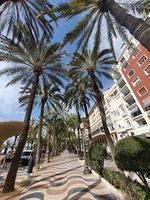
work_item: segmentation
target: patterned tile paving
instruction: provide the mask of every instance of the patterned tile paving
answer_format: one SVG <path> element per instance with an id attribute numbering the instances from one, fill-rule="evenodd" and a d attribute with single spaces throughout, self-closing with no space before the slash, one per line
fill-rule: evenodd
<path id="1" fill-rule="evenodd" d="M 21 190 L 17 195 L 6 196 L 1 200 L 79 200 L 77 199 L 86 200 L 117 200 L 120 198 L 115 197 L 115 193 L 113 189 L 108 186 L 108 184 L 104 183 L 97 178 L 94 174 L 87 175 L 83 175 L 83 162 L 79 161 L 78 158 L 73 158 L 73 156 L 66 151 L 59 156 L 53 159 L 49 164 L 42 167 L 40 171 L 33 174 L 32 178 L 34 182 Z M 25 172 L 21 173 L 18 173 L 17 182 L 19 182 L 23 179 L 25 179 Z"/>

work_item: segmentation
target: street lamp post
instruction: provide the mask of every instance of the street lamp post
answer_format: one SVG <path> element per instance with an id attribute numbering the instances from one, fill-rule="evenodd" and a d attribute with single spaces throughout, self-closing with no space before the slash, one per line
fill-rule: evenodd
<path id="1" fill-rule="evenodd" d="M 84 163 L 84 167 L 83 174 L 88 174 L 92 173 L 90 169 L 88 168 L 86 160 L 87 156 L 86 155 L 86 149 L 84 135 L 84 130 L 85 132 L 84 128 L 84 124 L 82 123 L 81 122 L 80 127 L 82 138 L 82 142 L 83 146 L 84 158 L 85 162 Z"/>

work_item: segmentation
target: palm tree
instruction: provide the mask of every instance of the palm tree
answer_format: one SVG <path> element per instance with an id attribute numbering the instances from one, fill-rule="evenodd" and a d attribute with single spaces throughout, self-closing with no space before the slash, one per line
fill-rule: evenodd
<path id="1" fill-rule="evenodd" d="M 52 139 L 53 125 L 53 116 L 51 116 L 46 113 L 44 116 L 44 126 L 46 129 L 47 140 L 46 149 L 45 162 L 48 163 L 50 159 L 50 152 L 52 151 L 51 146 L 52 146 L 51 142 L 52 144 L 51 137 Z"/>
<path id="2" fill-rule="evenodd" d="M 76 92 L 76 88 L 72 87 L 71 83 L 70 85 L 69 83 L 67 87 L 66 86 L 65 95 L 65 101 L 68 108 L 68 109 L 72 109 L 70 108 L 75 107 L 76 112 L 78 120 L 77 128 L 78 140 L 78 149 L 79 153 L 81 152 L 81 148 L 80 133 L 80 126 L 81 122 L 80 109 L 80 105 L 78 97 L 78 94 Z"/>
<path id="3" fill-rule="evenodd" d="M 9 192 L 14 190 L 16 176 L 19 162 L 21 154 L 25 145 L 28 133 L 32 109 L 35 97 L 37 91 L 38 85 L 44 77 L 46 83 L 51 80 L 60 82 L 58 77 L 63 77 L 63 71 L 61 60 L 62 55 L 63 56 L 64 52 L 60 51 L 60 45 L 58 44 L 49 45 L 49 40 L 42 32 L 40 36 L 37 36 L 31 32 L 31 31 L 28 27 L 23 25 L 21 31 L 22 29 L 22 37 L 18 45 L 11 40 L 4 36 L 0 36 L 0 60 L 10 62 L 15 66 L 6 68 L 0 71 L 0 75 L 6 74 L 13 77 L 6 86 L 11 85 L 17 83 L 19 80 L 24 86 L 24 90 L 31 86 L 31 91 L 27 107 L 25 112 L 24 123 L 22 134 L 19 141 L 12 163 L 7 175 L 4 186 L 3 192 Z"/>
<path id="4" fill-rule="evenodd" d="M 75 136 L 76 138 L 76 130 L 78 130 L 78 125 L 79 121 L 78 123 L 78 118 L 76 114 L 72 113 L 71 113 L 67 115 L 67 120 L 66 118 L 68 129 L 69 129 L 68 134 L 69 139 L 71 144 L 72 144 L 72 141 L 76 141 L 74 139 Z M 79 136 L 79 132 L 78 134 L 78 143 L 76 144 L 77 148 L 76 148 L 78 152 L 79 148 L 79 143 L 80 139 Z M 74 145 L 75 147 L 75 144 Z"/>
<path id="5" fill-rule="evenodd" d="M 85 0 L 71 0 L 71 1 L 59 4 L 58 9 L 57 9 L 60 13 L 60 17 L 63 17 L 69 19 L 77 15 L 82 18 L 66 36 L 64 39 L 64 45 L 68 42 L 72 43 L 75 39 L 80 38 L 78 44 L 78 49 L 81 45 L 83 46 L 87 45 L 89 40 L 92 35 L 95 52 L 96 53 L 99 48 L 100 43 L 102 38 L 103 32 L 107 33 L 108 42 L 110 43 L 110 46 L 113 50 L 113 37 L 117 37 L 118 33 L 124 40 L 128 41 L 127 36 L 126 29 L 146 48 L 150 51 L 150 25 L 142 19 L 130 14 L 128 11 L 134 12 L 135 10 L 141 13 L 146 9 L 148 10 L 146 6 L 149 2 L 147 0 L 127 1 L 121 2 L 119 3 L 114 0 L 93 0 L 89 1 Z M 107 32 L 103 30 L 104 25 L 107 29 Z"/>
<path id="6" fill-rule="evenodd" d="M 28 133 L 27 142 L 26 141 L 27 147 L 27 149 L 32 149 L 33 151 L 35 146 L 37 133 L 38 125 L 37 121 L 34 120 L 36 119 L 31 119 L 30 126 Z"/>
<path id="7" fill-rule="evenodd" d="M 1 0 L 0 3 L 0 18 L 1 20 L 0 25 L 0 29 L 1 33 L 4 30 L 7 35 L 11 32 L 10 36 L 14 37 L 16 34 L 16 28 L 19 24 L 26 23 L 30 26 L 32 30 L 34 30 L 36 34 L 40 34 L 41 30 L 48 34 L 46 35 L 51 35 L 53 31 L 53 27 L 51 25 L 51 21 L 56 20 L 56 19 L 55 15 L 51 12 L 50 12 L 48 17 L 48 15 L 39 15 L 39 13 L 41 13 L 46 10 L 46 11 L 50 11 L 53 6 L 46 0 L 41 1 L 23 0 L 9 0 L 11 1 L 5 0 Z M 19 35 L 18 35 L 20 38 L 21 33 L 19 29 Z"/>
<path id="8" fill-rule="evenodd" d="M 57 107 L 61 107 L 60 101 L 64 100 L 63 99 L 61 92 L 60 94 L 60 90 L 57 86 L 49 85 L 45 85 L 43 89 L 40 93 L 41 97 L 41 103 L 40 114 L 39 121 L 38 136 L 37 147 L 36 156 L 36 160 L 35 165 L 36 169 L 39 169 L 40 167 L 40 157 L 41 143 L 41 139 L 43 123 L 43 118 L 45 105 L 46 103 L 47 108 L 53 107 L 52 108 L 55 110 L 57 110 Z M 56 85 L 56 82 L 55 83 Z"/>
<path id="9" fill-rule="evenodd" d="M 112 71 L 109 65 L 114 63 L 114 61 L 110 55 L 111 51 L 107 49 L 103 50 L 104 51 L 99 52 L 97 56 L 93 56 L 93 52 L 88 51 L 90 50 L 85 49 L 82 53 L 75 53 L 72 59 L 71 64 L 71 68 L 69 73 L 73 80 L 75 81 L 79 81 L 84 83 L 85 81 L 89 83 L 93 89 L 94 94 L 95 92 L 95 97 L 101 116 L 103 126 L 106 137 L 112 153 L 112 157 L 114 154 L 114 146 L 106 121 L 106 116 L 103 104 L 103 96 L 101 90 L 102 86 L 101 77 L 103 76 L 109 79 L 111 79 L 112 78 L 110 73 L 112 72 Z"/>
<path id="10" fill-rule="evenodd" d="M 76 80 L 72 82 L 69 86 L 68 88 L 67 86 L 67 92 L 71 93 L 72 94 L 67 94 L 67 96 L 71 97 L 71 95 L 75 97 L 76 98 L 77 98 L 79 105 L 80 109 L 81 109 L 85 112 L 86 120 L 86 127 L 88 130 L 88 134 L 90 145 L 91 147 L 92 141 L 92 137 L 90 125 L 88 110 L 88 108 L 90 105 L 90 100 L 89 95 L 92 99 L 92 91 L 89 91 L 89 85 L 84 82 L 80 81 L 80 78 L 78 81 L 76 78 Z M 79 130 L 80 128 L 80 123 L 79 125 Z M 71 75 L 70 77 L 72 77 Z M 79 120 L 81 120 L 80 118 Z M 81 121 L 80 122 L 81 124 Z"/>
<path id="11" fill-rule="evenodd" d="M 58 83 L 57 80 L 53 83 L 51 83 L 53 81 L 49 80 L 50 82 L 50 83 L 46 82 L 45 83 L 45 79 L 41 79 L 43 80 L 42 83 L 39 84 L 38 89 L 36 96 L 35 103 L 39 103 L 40 105 L 40 112 L 38 128 L 37 146 L 36 153 L 36 157 L 35 168 L 38 170 L 40 168 L 40 164 L 41 146 L 41 142 L 43 123 L 43 119 L 45 107 L 46 106 L 48 110 L 51 106 L 54 110 L 57 110 L 57 107 L 61 108 L 61 104 L 60 101 L 63 101 L 63 97 L 61 93 L 60 94 L 60 89 L 58 86 L 64 86 L 62 80 L 58 80 L 60 81 Z M 30 93 L 30 89 L 28 88 L 20 99 L 23 105 L 28 104 L 29 95 Z M 61 82 L 61 85 L 60 84 Z"/>

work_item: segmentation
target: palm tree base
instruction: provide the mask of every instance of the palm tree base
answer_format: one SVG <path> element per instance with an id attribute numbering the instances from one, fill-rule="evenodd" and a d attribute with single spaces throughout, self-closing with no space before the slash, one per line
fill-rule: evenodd
<path id="1" fill-rule="evenodd" d="M 83 174 L 91 174 L 93 172 L 87 167 L 89 166 L 85 166 L 83 172 Z"/>

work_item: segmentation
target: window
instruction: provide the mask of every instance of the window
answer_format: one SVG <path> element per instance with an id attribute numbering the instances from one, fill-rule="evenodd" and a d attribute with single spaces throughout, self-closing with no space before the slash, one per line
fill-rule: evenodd
<path id="1" fill-rule="evenodd" d="M 146 111 L 150 110 L 150 95 L 149 97 L 143 100 L 144 106 Z"/>
<path id="2" fill-rule="evenodd" d="M 130 78 L 135 74 L 134 70 L 131 70 L 128 74 L 129 79 Z"/>
<path id="3" fill-rule="evenodd" d="M 135 58 L 136 56 L 137 58 L 137 56 L 140 52 L 140 50 L 132 43 L 131 43 L 128 48 L 129 54 Z"/>
<path id="4" fill-rule="evenodd" d="M 132 54 L 133 58 L 135 58 L 139 55 L 140 51 L 138 48 L 134 48 L 136 49 L 133 49 Z"/>
<path id="5" fill-rule="evenodd" d="M 128 50 L 131 51 L 132 51 L 133 47 L 134 49 L 134 44 L 132 43 L 130 43 L 129 47 L 128 45 Z"/>
<path id="6" fill-rule="evenodd" d="M 140 66 L 144 64 L 148 58 L 146 56 L 142 56 L 138 62 L 138 63 Z"/>
<path id="7" fill-rule="evenodd" d="M 123 66 L 123 69 L 126 70 L 129 66 L 129 65 L 126 61 Z"/>
<path id="8" fill-rule="evenodd" d="M 142 119 L 138 121 L 137 122 L 139 126 L 146 125 L 148 123 L 144 120 L 146 119 Z"/>
<path id="9" fill-rule="evenodd" d="M 122 107 L 124 106 L 120 106 L 121 111 L 124 113 L 125 111 L 126 110 Z"/>
<path id="10" fill-rule="evenodd" d="M 147 93 L 147 89 L 144 87 L 142 87 L 138 92 L 140 96 L 142 96 L 146 94 Z"/>
<path id="11" fill-rule="evenodd" d="M 133 132 L 131 132 L 131 136 L 134 136 L 136 134 Z"/>
<path id="12" fill-rule="evenodd" d="M 150 65 L 144 69 L 144 71 L 146 75 L 150 75 Z"/>
<path id="13" fill-rule="evenodd" d="M 140 80 L 138 76 L 135 80 L 134 78 L 134 81 L 131 83 L 135 86 L 138 85 L 140 82 Z"/>
<path id="14" fill-rule="evenodd" d="M 131 124 L 129 120 L 126 121 L 127 127 L 131 127 Z"/>
<path id="15" fill-rule="evenodd" d="M 120 61 L 122 64 L 125 60 L 125 59 L 123 56 L 122 59 Z"/>

